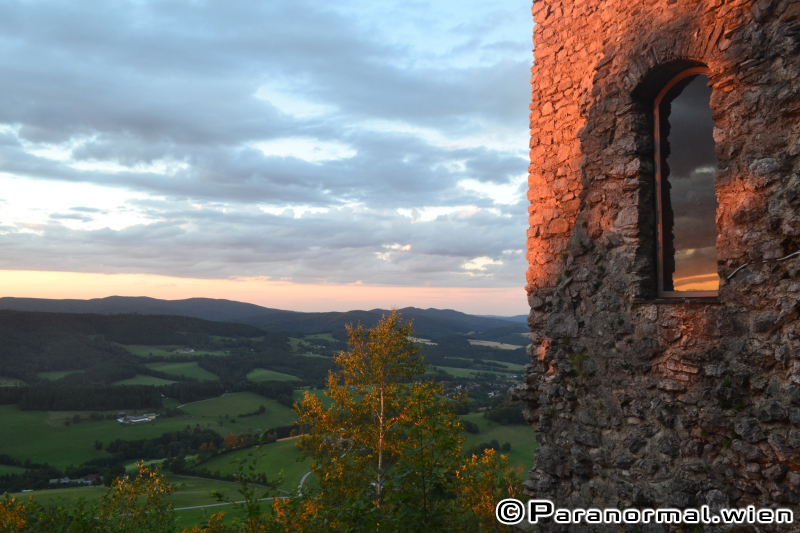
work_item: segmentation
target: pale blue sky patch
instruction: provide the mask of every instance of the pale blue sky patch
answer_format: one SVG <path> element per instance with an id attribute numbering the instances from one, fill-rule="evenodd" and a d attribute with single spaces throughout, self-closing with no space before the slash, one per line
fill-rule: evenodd
<path id="1" fill-rule="evenodd" d="M 510 179 L 508 183 L 499 184 L 491 182 L 482 182 L 472 179 L 466 179 L 458 182 L 458 186 L 466 190 L 474 192 L 484 197 L 489 198 L 496 204 L 513 205 L 519 202 L 520 196 L 527 189 L 527 175 L 525 174 Z"/>
<path id="2" fill-rule="evenodd" d="M 311 162 L 318 162 L 352 158 L 358 153 L 354 148 L 342 142 L 334 141 L 326 141 L 312 138 L 296 137 L 291 137 L 259 142 L 254 142 L 251 146 L 259 150 L 267 157 L 290 157 Z"/>
<path id="3" fill-rule="evenodd" d="M 317 117 L 336 111 L 335 107 L 322 103 L 310 101 L 298 95 L 298 91 L 302 91 L 302 84 L 298 83 L 293 86 L 287 83 L 282 83 L 275 82 L 259 87 L 254 96 L 276 107 L 285 114 L 300 118 Z"/>

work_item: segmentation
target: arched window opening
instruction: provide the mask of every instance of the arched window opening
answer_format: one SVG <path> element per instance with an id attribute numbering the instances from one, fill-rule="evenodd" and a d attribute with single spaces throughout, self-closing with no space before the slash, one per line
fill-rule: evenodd
<path id="1" fill-rule="evenodd" d="M 716 220 L 717 202 L 713 176 L 717 166 L 713 133 L 714 123 L 710 106 L 711 89 L 708 85 L 707 68 L 697 67 L 683 71 L 669 82 L 655 99 L 656 224 L 657 232 L 658 297 L 717 297 L 719 282 L 717 267 L 716 241 L 717 237 Z"/>

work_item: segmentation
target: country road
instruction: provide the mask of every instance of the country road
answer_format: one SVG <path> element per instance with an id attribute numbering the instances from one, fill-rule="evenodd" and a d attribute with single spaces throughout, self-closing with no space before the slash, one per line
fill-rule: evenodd
<path id="1" fill-rule="evenodd" d="M 245 499 L 240 501 L 230 502 L 225 502 L 178 508 L 172 509 L 175 511 L 191 510 L 222 506 L 245 503 Z M 304 483 L 308 476 L 312 474 L 309 470 L 302 478 L 298 485 L 297 492 L 297 496 L 302 496 L 301 490 Z M 192 476 L 174 476 L 179 477 L 193 479 L 208 479 Z M 275 497 L 260 498 L 258 501 L 266 501 L 275 499 Z M 237 482 L 222 481 L 226 483 L 239 483 Z M 288 492 L 279 488 L 280 492 Z M 290 496 L 281 496 L 281 498 L 286 498 Z"/>
<path id="2" fill-rule="evenodd" d="M 302 496 L 302 487 L 306 479 L 311 473 L 310 471 L 303 476 L 298 485 L 297 494 L 297 496 Z"/>
<path id="3" fill-rule="evenodd" d="M 220 503 L 203 505 L 187 507 L 177 508 L 172 509 L 178 511 L 200 509 L 237 504 L 245 503 L 245 499 L 241 501 L 231 502 L 224 502 Z M 263 501 L 272 500 L 275 498 L 273 497 L 259 499 L 258 501 Z M 287 496 L 282 496 L 282 498 L 287 498 Z"/>

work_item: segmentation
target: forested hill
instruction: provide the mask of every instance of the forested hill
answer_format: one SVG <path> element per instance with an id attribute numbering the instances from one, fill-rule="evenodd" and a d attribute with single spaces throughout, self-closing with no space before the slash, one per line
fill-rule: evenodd
<path id="1" fill-rule="evenodd" d="M 26 312 L 0 310 L 0 376 L 22 380 L 29 383 L 38 381 L 36 373 L 60 371 L 82 371 L 75 379 L 96 383 L 108 383 L 132 377 L 141 372 L 154 373 L 142 367 L 142 361 L 122 345 L 170 345 L 204 347 L 214 344 L 214 338 L 258 338 L 259 351 L 271 350 L 286 353 L 288 336 L 280 333 L 268 333 L 250 325 L 210 321 L 187 317 L 125 314 L 119 315 Z"/>
<path id="2" fill-rule="evenodd" d="M 245 303 L 219 299 L 197 298 L 170 301 L 143 297 L 115 297 L 85 300 L 57 300 L 22 298 L 0 298 L 0 309 L 77 313 L 98 313 L 102 314 L 129 313 L 189 316 L 208 320 L 234 322 L 252 325 L 270 332 L 289 331 L 302 333 L 343 332 L 346 324 L 362 323 L 366 327 L 373 327 L 387 310 L 376 309 L 367 311 L 308 313 L 278 310 Z M 410 307 L 399 310 L 405 320 L 413 320 L 415 332 L 419 337 L 434 338 L 472 334 L 476 339 L 495 340 L 479 334 L 491 330 L 505 329 L 511 333 L 523 333 L 528 330 L 519 317 L 507 317 L 475 316 L 451 310 L 423 309 Z"/>
<path id="3" fill-rule="evenodd" d="M 144 315 L 166 315 L 185 316 L 215 321 L 238 322 L 243 318 L 267 314 L 271 312 L 286 313 L 291 312 L 267 308 L 252 304 L 221 299 L 195 298 L 180 300 L 163 300 L 146 297 L 130 297 L 113 296 L 109 297 L 85 300 L 71 299 L 52 299 L 0 297 L 0 309 L 41 312 L 67 313 L 127 314 L 134 313 Z"/>
<path id="4" fill-rule="evenodd" d="M 272 313 L 241 320 L 242 322 L 253 325 L 268 331 L 294 331 L 308 333 L 344 331 L 345 325 L 360 323 L 366 327 L 374 327 L 384 314 L 390 314 L 388 310 L 375 309 L 368 311 L 332 312 L 324 313 L 298 313 L 284 314 Z M 413 321 L 414 330 L 416 335 L 427 338 L 438 338 L 459 335 L 475 334 L 492 329 L 505 327 L 524 332 L 526 327 L 514 322 L 490 318 L 484 318 L 449 310 L 404 308 L 398 310 L 404 321 Z"/>

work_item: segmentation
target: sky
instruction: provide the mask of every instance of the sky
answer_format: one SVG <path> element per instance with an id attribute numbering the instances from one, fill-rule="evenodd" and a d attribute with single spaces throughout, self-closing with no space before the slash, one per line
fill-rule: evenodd
<path id="1" fill-rule="evenodd" d="M 477 314 L 515 315 L 525 313 L 529 77 L 532 58 L 530 0 L 436 2 L 264 0 L 228 2 L 131 0 L 126 2 L 10 0 L 0 3 L 0 251 L 0 296 L 67 298 L 140 295 L 171 299 L 199 296 L 231 299 L 297 311 L 336 311 L 407 306 L 449 308 Z"/>
<path id="2" fill-rule="evenodd" d="M 675 251 L 675 272 L 665 271 L 665 289 L 678 291 L 699 290 L 718 290 L 719 280 L 716 249 L 717 231 L 716 223 L 717 201 L 714 183 L 714 173 L 717 163 L 713 133 L 714 128 L 713 111 L 710 106 L 711 92 L 706 75 L 699 75 L 676 85 L 665 97 L 669 104 L 669 109 L 662 104 L 662 120 L 666 119 L 669 125 L 666 143 L 662 149 L 667 155 L 665 170 L 669 185 L 661 194 L 669 194 L 674 224 L 665 219 L 666 247 L 671 248 L 669 241 L 673 240 Z"/>

